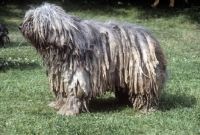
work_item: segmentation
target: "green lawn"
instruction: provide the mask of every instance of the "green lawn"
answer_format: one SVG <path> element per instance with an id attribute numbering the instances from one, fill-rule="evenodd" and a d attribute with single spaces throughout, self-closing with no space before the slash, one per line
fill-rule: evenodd
<path id="1" fill-rule="evenodd" d="M 113 19 L 122 22 L 128 22 L 141 24 L 150 30 L 155 35 L 162 46 L 166 55 L 168 62 L 169 79 L 162 95 L 160 104 L 160 108 L 157 112 L 146 115 L 142 115 L 137 111 L 125 105 L 118 104 L 114 97 L 114 93 L 109 93 L 93 101 L 90 109 L 91 113 L 83 113 L 77 117 L 65 117 L 57 114 L 55 110 L 47 106 L 53 99 L 52 93 L 49 90 L 49 85 L 48 78 L 45 74 L 45 68 L 41 64 L 41 59 L 37 54 L 34 48 L 27 43 L 18 29 L 18 25 L 23 19 L 24 13 L 29 9 L 25 6 L 13 5 L 8 5 L 0 7 L 0 21 L 6 24 L 9 31 L 10 43 L 6 44 L 6 48 L 0 48 L 0 135 L 22 135 L 26 134 L 47 135 L 77 135 L 128 135 L 137 134 L 184 135 L 200 134 L 200 24 L 200 14 L 198 7 L 184 8 L 158 8 L 154 9 L 149 7 L 135 6 L 124 7 L 116 6 L 111 7 L 107 6 L 98 6 L 88 5 L 88 7 L 84 5 L 81 6 L 69 3 L 60 4 L 69 14 L 78 16 L 84 18 L 102 20 L 106 20 Z"/>

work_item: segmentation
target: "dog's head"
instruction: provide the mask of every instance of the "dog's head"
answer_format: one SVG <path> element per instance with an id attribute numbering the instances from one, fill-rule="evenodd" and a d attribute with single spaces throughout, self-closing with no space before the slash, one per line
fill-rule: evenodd
<path id="1" fill-rule="evenodd" d="M 63 34 L 63 24 L 62 22 L 64 21 L 62 17 L 59 17 L 66 15 L 63 9 L 62 9 L 58 6 L 51 4 L 45 3 L 43 5 L 33 9 L 31 9 L 28 11 L 26 13 L 23 21 L 18 27 L 20 30 L 23 36 L 35 46 L 36 45 L 44 45 L 51 44 L 57 42 L 57 44 L 60 42 L 58 38 L 62 36 Z"/>
<path id="2" fill-rule="evenodd" d="M 27 12 L 26 13 L 24 20 L 18 27 L 24 37 L 29 41 L 34 42 L 35 38 L 34 26 L 33 21 L 34 16 L 34 12 L 32 10 Z"/>

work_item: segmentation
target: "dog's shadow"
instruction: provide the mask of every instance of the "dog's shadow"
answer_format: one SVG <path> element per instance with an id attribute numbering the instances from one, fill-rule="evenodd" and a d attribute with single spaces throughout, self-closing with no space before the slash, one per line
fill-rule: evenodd
<path id="1" fill-rule="evenodd" d="M 115 97 L 111 97 L 103 98 L 101 97 L 97 99 L 93 99 L 90 103 L 90 111 L 91 113 L 96 112 L 106 112 L 106 113 L 118 111 L 122 110 L 129 105 L 122 103 L 120 103 Z"/>
<path id="2" fill-rule="evenodd" d="M 195 105 L 197 104 L 196 98 L 194 96 L 190 95 L 182 94 L 183 93 L 177 94 L 171 94 L 164 92 L 161 97 L 160 100 L 159 106 L 159 110 L 165 112 L 165 111 L 169 111 L 173 109 L 182 108 L 191 108 Z M 97 99 L 93 99 L 90 104 L 90 111 L 91 113 L 96 112 L 107 112 L 105 113 L 120 111 L 128 107 L 132 108 L 130 104 L 124 103 L 120 103 L 116 98 L 112 96 L 113 97 L 106 97 L 108 98 L 101 97 Z"/>
<path id="3" fill-rule="evenodd" d="M 159 110 L 164 111 L 168 111 L 172 109 L 183 108 L 191 108 L 197 104 L 197 99 L 192 95 L 191 95 L 184 93 L 171 94 L 164 92 L 161 97 L 160 102 Z"/>

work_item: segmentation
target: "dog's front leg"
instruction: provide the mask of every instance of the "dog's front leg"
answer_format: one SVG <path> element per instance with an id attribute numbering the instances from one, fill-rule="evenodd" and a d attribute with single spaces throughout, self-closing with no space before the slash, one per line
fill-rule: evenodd
<path id="1" fill-rule="evenodd" d="M 159 1 L 160 0 L 155 0 L 155 2 L 150 6 L 155 7 L 158 5 Z"/>

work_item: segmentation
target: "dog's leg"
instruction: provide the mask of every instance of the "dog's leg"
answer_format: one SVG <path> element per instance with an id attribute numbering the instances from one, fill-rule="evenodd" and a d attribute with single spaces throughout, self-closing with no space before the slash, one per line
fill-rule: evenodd
<path id="1" fill-rule="evenodd" d="M 170 7 L 174 7 L 174 0 L 170 0 L 169 8 Z"/>
<path id="2" fill-rule="evenodd" d="M 63 103 L 58 112 L 59 114 L 66 115 L 73 115 L 75 116 L 81 113 L 82 112 L 89 112 L 88 105 L 89 107 L 89 102 L 91 98 L 91 90 L 90 85 L 89 78 L 87 74 L 84 70 L 79 70 L 79 69 L 71 76 L 69 72 L 66 71 L 68 75 L 68 76 L 72 77 L 71 79 L 67 78 L 67 76 L 65 76 L 66 78 L 63 80 L 70 80 L 69 82 L 65 81 L 67 87 L 66 88 L 65 93 L 66 93 L 65 97 L 67 98 L 64 98 Z"/>
<path id="3" fill-rule="evenodd" d="M 63 94 L 62 93 L 58 93 L 60 94 L 57 94 L 56 101 L 51 102 L 48 106 L 52 107 L 59 110 L 63 105 L 65 100 L 67 99 L 63 98 Z"/>
<path id="4" fill-rule="evenodd" d="M 62 115 L 72 116 L 76 116 L 76 115 L 80 114 L 81 103 L 79 99 L 74 96 L 68 96 L 68 98 L 63 102 L 65 102 L 61 108 L 59 109 L 58 113 Z"/>
<path id="5" fill-rule="evenodd" d="M 63 103 L 58 112 L 59 114 L 63 115 L 72 116 L 76 116 L 80 114 L 82 112 L 89 112 L 88 105 L 89 107 L 89 100 L 86 99 L 88 98 L 80 98 L 75 96 L 77 95 L 71 94 L 66 98 L 64 98 L 63 102 L 61 103 Z"/>
<path id="6" fill-rule="evenodd" d="M 159 1 L 160 0 L 155 0 L 155 2 L 150 6 L 155 7 L 158 5 Z"/>

